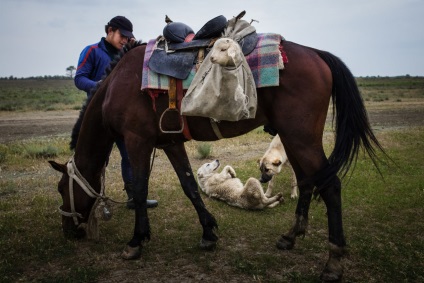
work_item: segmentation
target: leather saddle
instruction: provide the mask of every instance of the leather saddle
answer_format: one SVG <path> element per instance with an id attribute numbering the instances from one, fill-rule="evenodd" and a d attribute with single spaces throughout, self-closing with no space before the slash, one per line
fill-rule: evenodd
<path id="1" fill-rule="evenodd" d="M 186 24 L 179 22 L 174 22 L 166 16 L 165 20 L 167 23 L 163 31 L 163 40 L 158 40 L 157 47 L 153 52 L 149 61 L 149 68 L 156 73 L 174 77 L 183 80 L 187 78 L 195 63 L 197 57 L 200 50 L 207 52 L 215 40 L 221 36 L 227 26 L 227 19 L 221 15 L 210 20 L 196 33 Z M 249 54 L 256 46 L 257 42 L 257 34 L 254 32 L 243 38 L 242 50 L 245 55 Z M 206 56 L 205 52 L 202 57 Z"/>

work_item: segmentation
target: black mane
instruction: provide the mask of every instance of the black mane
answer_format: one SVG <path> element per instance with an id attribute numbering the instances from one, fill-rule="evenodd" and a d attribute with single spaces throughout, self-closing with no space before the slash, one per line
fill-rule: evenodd
<path id="1" fill-rule="evenodd" d="M 90 90 L 90 95 L 85 102 L 80 112 L 78 119 L 75 124 L 72 130 L 70 145 L 70 149 L 73 150 L 76 148 L 79 133 L 82 123 L 85 112 L 92 98 L 96 92 L 99 88 L 101 84 L 112 71 L 117 64 L 124 55 L 130 50 L 141 45 L 146 44 L 139 41 L 130 42 L 125 45 L 119 53 L 114 59 L 107 68 L 104 75 L 102 77 L 101 82 L 97 84 L 94 88 Z"/>

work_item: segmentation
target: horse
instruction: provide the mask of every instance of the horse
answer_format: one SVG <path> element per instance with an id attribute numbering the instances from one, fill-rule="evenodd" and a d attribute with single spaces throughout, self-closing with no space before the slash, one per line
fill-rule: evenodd
<path id="1" fill-rule="evenodd" d="M 343 272 L 342 258 L 346 250 L 346 242 L 343 229 L 341 195 L 341 180 L 356 161 L 359 152 L 362 147 L 378 168 L 378 152 L 385 152 L 371 129 L 366 110 L 354 77 L 346 65 L 336 55 L 283 39 L 281 43 L 290 61 L 280 73 L 278 86 L 257 89 L 257 110 L 255 118 L 236 121 L 221 121 L 214 126 L 219 128 L 222 137 L 217 136 L 208 117 L 185 116 L 184 120 L 192 139 L 199 141 L 212 141 L 239 136 L 264 125 L 279 134 L 299 184 L 299 196 L 292 227 L 278 239 L 276 245 L 278 249 L 287 250 L 293 249 L 297 237 L 305 234 L 308 224 L 308 214 L 311 202 L 314 196 L 322 199 L 327 207 L 329 256 L 321 275 L 321 280 L 336 280 L 342 278 Z M 73 157 L 65 164 L 49 161 L 52 167 L 63 174 L 58 184 L 58 190 L 62 198 L 62 229 L 65 235 L 80 238 L 88 233 L 83 229 L 87 224 L 97 201 L 103 199 L 104 188 L 102 178 L 115 139 L 120 138 L 124 139 L 133 172 L 135 215 L 133 234 L 120 255 L 128 260 L 140 258 L 143 242 L 150 240 L 150 227 L 146 204 L 151 166 L 151 155 L 157 147 L 164 151 L 179 179 L 182 189 L 196 210 L 202 229 L 200 247 L 207 250 L 215 249 L 218 238 L 215 233 L 218 226 L 214 217 L 207 209 L 201 197 L 184 144 L 188 140 L 182 131 L 163 132 L 159 123 L 162 113 L 168 109 L 168 96 L 165 90 L 154 99 L 141 91 L 141 82 L 146 43 L 137 42 L 129 44 L 98 87 L 91 99 L 82 109 L 75 127 L 71 143 L 75 148 Z M 335 141 L 332 153 L 327 158 L 323 148 L 323 131 L 331 100 L 333 108 L 333 122 L 335 126 Z M 181 121 L 179 117 L 164 123 L 178 125 Z"/>

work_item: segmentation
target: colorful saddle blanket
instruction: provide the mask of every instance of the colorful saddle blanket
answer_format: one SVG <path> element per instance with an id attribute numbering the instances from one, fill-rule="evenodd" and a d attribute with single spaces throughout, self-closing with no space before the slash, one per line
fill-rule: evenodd
<path id="1" fill-rule="evenodd" d="M 283 49 L 283 42 L 284 38 L 278 34 L 264 33 L 262 34 L 258 34 L 258 41 L 255 48 L 246 58 L 246 59 L 251 69 L 257 89 L 258 88 L 264 87 L 279 86 L 279 70 L 284 69 L 284 63 L 288 63 L 288 59 Z M 143 72 L 141 89 L 169 90 L 169 77 L 165 75 L 161 75 L 149 69 L 149 60 L 154 50 L 156 43 L 156 39 L 154 39 L 149 41 L 146 47 L 145 55 L 143 65 Z M 184 90 L 188 89 L 193 79 L 196 72 L 195 65 L 194 65 L 188 76 L 183 82 L 183 88 Z"/>

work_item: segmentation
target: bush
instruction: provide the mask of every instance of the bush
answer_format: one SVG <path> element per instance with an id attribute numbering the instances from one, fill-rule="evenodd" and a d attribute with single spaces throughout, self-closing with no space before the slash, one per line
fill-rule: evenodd
<path id="1" fill-rule="evenodd" d="M 209 143 L 200 143 L 197 148 L 197 152 L 199 153 L 199 157 L 202 159 L 206 159 L 207 158 L 211 155 L 212 149 L 212 145 Z"/>
<path id="2" fill-rule="evenodd" d="M 47 146 L 33 145 L 29 145 L 31 146 L 26 147 L 26 155 L 27 157 L 36 158 L 50 158 L 58 156 L 59 152 L 59 150 L 57 147 L 49 145 Z"/>

